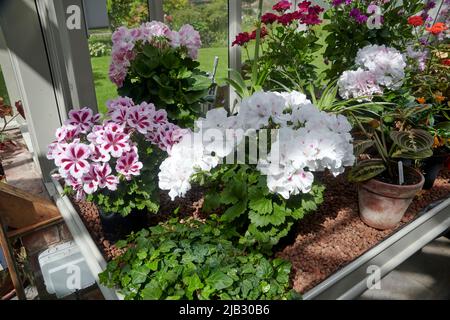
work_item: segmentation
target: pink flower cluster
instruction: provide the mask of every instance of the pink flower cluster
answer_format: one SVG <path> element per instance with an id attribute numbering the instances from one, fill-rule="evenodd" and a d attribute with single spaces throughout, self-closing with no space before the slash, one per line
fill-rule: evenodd
<path id="1" fill-rule="evenodd" d="M 94 115 L 91 109 L 72 110 L 69 114 L 69 118 L 64 125 L 56 130 L 56 140 L 48 146 L 47 158 L 53 160 L 59 170 L 59 175 L 65 179 L 65 183 L 75 191 L 78 199 L 82 199 L 86 194 L 92 194 L 101 189 L 107 188 L 112 191 L 116 190 L 121 178 L 128 180 L 139 175 L 144 164 L 139 161 L 138 144 L 132 139 L 139 134 L 144 135 L 146 140 L 164 150 L 168 150 L 180 140 L 185 131 L 167 121 L 165 110 L 156 110 L 153 104 L 148 104 L 144 102 L 136 106 L 129 97 L 120 97 L 108 102 L 108 118 L 100 124 L 100 115 Z"/>
<path id="2" fill-rule="evenodd" d="M 174 144 L 177 143 L 186 132 L 186 129 L 182 129 L 176 125 L 169 122 L 166 111 L 162 109 L 157 110 L 153 104 L 144 102 L 138 105 L 134 105 L 133 99 L 126 97 L 121 97 L 107 102 L 108 114 L 110 117 L 110 122 L 120 125 L 126 133 L 135 131 L 145 136 L 147 141 L 157 146 L 162 150 L 169 151 Z"/>
<path id="3" fill-rule="evenodd" d="M 144 44 L 149 44 L 160 47 L 161 41 L 166 41 L 172 48 L 176 49 L 181 47 L 186 49 L 188 54 L 191 59 L 196 59 L 198 55 L 198 50 L 201 46 L 201 41 L 199 32 L 194 29 L 191 25 L 183 25 L 178 32 L 170 30 L 168 26 L 161 22 L 155 21 L 147 22 L 136 28 L 130 29 L 124 27 L 120 27 L 112 34 L 112 61 L 109 68 L 109 79 L 119 87 L 122 87 L 132 60 L 136 57 L 135 49 L 136 43 L 140 42 Z"/>

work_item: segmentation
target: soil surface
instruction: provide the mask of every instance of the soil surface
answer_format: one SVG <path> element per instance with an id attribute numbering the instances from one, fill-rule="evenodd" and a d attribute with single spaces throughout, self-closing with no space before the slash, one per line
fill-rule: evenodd
<path id="1" fill-rule="evenodd" d="M 440 174 L 431 190 L 422 190 L 414 200 L 401 222 L 396 229 L 382 231 L 374 229 L 364 224 L 359 217 L 357 191 L 356 185 L 348 182 L 344 174 L 335 178 L 328 174 L 320 178 L 326 187 L 324 202 L 317 211 L 306 216 L 294 226 L 290 236 L 278 246 L 275 255 L 291 261 L 292 265 L 292 278 L 294 289 L 303 293 L 319 283 L 336 271 L 352 261 L 384 239 L 415 218 L 419 212 L 432 203 L 450 195 L 450 172 L 446 171 Z M 165 194 L 161 194 L 161 214 L 151 216 L 148 224 L 153 225 L 176 215 L 172 214 L 179 206 L 178 217 L 194 216 L 200 219 L 204 218 L 201 211 L 203 196 L 201 190 L 193 188 L 184 199 L 174 202 Z M 73 201 L 94 240 L 103 252 L 106 260 L 110 260 L 123 252 L 105 238 L 97 209 L 94 204 Z"/>
<path id="2" fill-rule="evenodd" d="M 357 189 L 355 185 L 347 181 L 344 175 L 334 178 L 329 176 L 322 178 L 326 186 L 324 202 L 317 211 L 308 215 L 299 222 L 296 228 L 296 236 L 293 242 L 282 249 L 276 255 L 291 261 L 292 265 L 292 277 L 294 289 L 299 292 L 303 293 L 315 286 L 326 278 L 352 261 L 415 218 L 419 212 L 432 203 L 440 199 L 448 197 L 450 193 L 449 172 L 442 172 L 435 182 L 434 187 L 430 190 L 422 190 L 414 200 L 400 223 L 395 229 L 382 231 L 371 228 L 362 222 L 359 217 Z"/>

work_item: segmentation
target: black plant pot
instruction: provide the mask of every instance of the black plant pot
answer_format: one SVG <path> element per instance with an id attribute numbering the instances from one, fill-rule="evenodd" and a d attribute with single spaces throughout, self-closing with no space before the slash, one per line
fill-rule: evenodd
<path id="1" fill-rule="evenodd" d="M 149 226 L 148 217 L 148 212 L 145 210 L 135 210 L 131 211 L 131 213 L 124 217 L 118 213 L 106 213 L 99 209 L 99 214 L 105 239 L 110 241 L 115 242 L 119 240 L 124 239 L 133 232 L 137 232 L 144 228 Z"/>
<path id="2" fill-rule="evenodd" d="M 438 175 L 440 171 L 444 166 L 446 160 L 448 156 L 447 154 L 444 154 L 440 155 L 435 155 L 431 157 L 424 160 L 424 162 L 422 170 L 424 175 L 425 181 L 425 182 L 422 188 L 428 190 L 432 188 L 434 184 L 435 180 Z"/>

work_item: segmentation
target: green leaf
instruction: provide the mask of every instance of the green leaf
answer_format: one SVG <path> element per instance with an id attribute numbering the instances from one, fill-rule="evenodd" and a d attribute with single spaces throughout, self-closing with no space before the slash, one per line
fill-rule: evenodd
<path id="1" fill-rule="evenodd" d="M 424 150 L 417 151 L 403 150 L 399 150 L 395 151 L 392 155 L 393 158 L 404 158 L 408 159 L 419 160 L 431 157 L 433 155 L 433 151 L 431 149 L 428 149 Z"/>
<path id="2" fill-rule="evenodd" d="M 435 125 L 435 128 L 438 129 L 442 129 L 449 130 L 450 132 L 450 121 L 443 121 L 445 122 L 440 122 Z"/>
<path id="3" fill-rule="evenodd" d="M 163 292 L 162 291 L 159 285 L 156 281 L 153 280 L 147 284 L 144 288 L 141 293 L 143 299 L 146 300 L 157 300 L 161 298 Z"/>
<path id="4" fill-rule="evenodd" d="M 116 242 L 115 245 L 117 248 L 122 249 L 120 248 L 125 248 L 127 245 L 128 244 L 126 240 L 120 240 Z"/>
<path id="5" fill-rule="evenodd" d="M 205 195 L 205 198 L 203 206 L 203 210 L 205 210 L 205 212 L 211 212 L 216 209 L 220 206 L 220 195 L 216 193 L 207 193 L 209 194 Z"/>
<path id="6" fill-rule="evenodd" d="M 261 287 L 261 291 L 264 293 L 270 292 L 268 291 L 271 289 L 271 285 L 265 281 L 262 281 L 260 285 Z"/>
<path id="7" fill-rule="evenodd" d="M 245 212 L 247 208 L 247 201 L 241 200 L 231 207 L 227 209 L 221 217 L 221 221 L 229 222 L 232 221 Z"/>
<path id="8" fill-rule="evenodd" d="M 355 141 L 354 146 L 354 153 L 355 157 L 357 157 L 374 145 L 374 141 L 372 140 L 364 140 L 362 141 Z"/>
<path id="9" fill-rule="evenodd" d="M 393 131 L 389 134 L 394 143 L 402 149 L 408 151 L 416 152 L 425 150 L 432 147 L 434 140 L 432 135 L 428 132 L 424 130 L 420 129 L 412 129 L 408 131 Z"/>
<path id="10" fill-rule="evenodd" d="M 147 256 L 147 251 L 144 247 L 143 249 L 141 249 L 137 252 L 137 256 L 140 260 L 144 260 Z"/>
<path id="11" fill-rule="evenodd" d="M 173 241 L 170 240 L 163 242 L 159 248 L 158 248 L 160 252 L 164 252 L 162 253 L 168 252 L 173 248 L 177 246 L 175 242 Z"/>
<path id="12" fill-rule="evenodd" d="M 188 292 L 192 293 L 195 291 L 204 287 L 204 285 L 199 277 L 195 272 L 192 276 L 184 278 L 183 281 L 188 287 L 188 289 L 187 287 Z"/>
<path id="13" fill-rule="evenodd" d="M 150 271 L 145 265 L 143 266 L 141 266 L 136 269 L 131 270 L 130 275 L 132 279 L 132 283 L 135 284 L 140 284 L 145 282 L 147 278 L 147 276 Z"/>
<path id="14" fill-rule="evenodd" d="M 350 171 L 348 175 L 348 180 L 352 182 L 361 182 L 369 180 L 377 176 L 386 170 L 386 166 L 382 160 L 366 160 L 368 161 L 363 161 L 354 166 Z"/>
<path id="15" fill-rule="evenodd" d="M 249 208 L 259 213 L 260 214 L 264 215 L 269 213 L 272 212 L 272 200 L 264 197 L 259 197 L 261 198 L 251 199 L 249 202 Z"/>
<path id="16" fill-rule="evenodd" d="M 203 75 L 200 75 L 196 74 L 198 75 L 194 75 L 190 78 L 194 80 L 193 84 L 188 88 L 187 87 L 186 91 L 203 91 L 209 88 L 212 84 L 211 79 Z"/>
<path id="17" fill-rule="evenodd" d="M 158 60 L 160 55 L 159 49 L 152 45 L 145 45 L 143 49 L 143 51 L 144 55 L 150 59 L 154 59 Z"/>
<path id="18" fill-rule="evenodd" d="M 262 279 L 269 278 L 271 277 L 273 272 L 273 268 L 269 261 L 267 259 L 263 258 L 261 258 L 257 266 L 256 267 L 256 276 Z"/>
<path id="19" fill-rule="evenodd" d="M 217 271 L 212 274 L 206 279 L 206 283 L 217 290 L 221 290 L 226 288 L 232 285 L 234 281 L 231 277 L 220 271 Z"/>

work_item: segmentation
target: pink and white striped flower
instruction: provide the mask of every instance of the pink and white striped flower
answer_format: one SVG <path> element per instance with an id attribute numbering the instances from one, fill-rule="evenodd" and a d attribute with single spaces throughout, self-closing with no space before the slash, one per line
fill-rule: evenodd
<path id="1" fill-rule="evenodd" d="M 84 200 L 86 195 L 83 189 L 83 184 L 80 177 L 79 179 L 78 179 L 70 175 L 65 178 L 65 183 L 66 185 L 71 187 L 76 193 L 76 197 L 74 198 L 79 201 Z"/>
<path id="2" fill-rule="evenodd" d="M 75 141 L 67 145 L 66 149 L 55 159 L 55 163 L 59 166 L 62 173 L 69 174 L 75 178 L 81 178 L 84 174 L 88 172 L 90 167 L 89 162 L 87 161 L 90 155 L 90 150 L 88 146 L 76 140 Z"/>
<path id="3" fill-rule="evenodd" d="M 55 135 L 58 142 L 63 142 L 63 141 L 67 142 L 71 141 L 79 136 L 80 130 L 81 129 L 77 126 L 71 125 L 63 125 L 63 126 L 57 129 L 56 131 L 56 135 Z"/>
<path id="4" fill-rule="evenodd" d="M 121 126 L 124 128 L 126 127 L 128 118 L 129 116 L 129 109 L 132 107 L 122 106 L 118 106 L 111 114 L 111 122 L 112 122 Z"/>
<path id="5" fill-rule="evenodd" d="M 123 97 L 121 96 L 117 98 L 112 100 L 108 100 L 107 103 L 108 115 L 111 115 L 116 109 L 124 107 L 129 108 L 135 105 L 132 99 L 128 97 Z"/>
<path id="6" fill-rule="evenodd" d="M 129 152 L 127 152 L 122 155 L 118 160 L 116 166 L 116 171 L 119 173 L 123 174 L 127 180 L 131 180 L 132 175 L 133 176 L 138 176 L 143 166 L 142 162 L 139 162 L 139 159 L 136 148 L 132 148 L 134 149 Z"/>
<path id="7" fill-rule="evenodd" d="M 94 162 L 109 162 L 111 158 L 111 156 L 108 152 L 98 145 L 92 143 L 89 145 L 91 152 L 90 160 L 91 160 Z"/>
<path id="8" fill-rule="evenodd" d="M 164 124 L 168 122 L 167 116 L 167 112 L 163 109 L 162 109 L 155 111 L 153 116 L 153 120 L 154 124 L 160 124 L 158 125 Z"/>
<path id="9" fill-rule="evenodd" d="M 97 141 L 100 145 L 105 151 L 110 153 L 113 157 L 117 158 L 121 156 L 124 152 L 128 152 L 130 149 L 130 136 L 127 134 L 125 134 L 122 127 L 114 123 L 109 123 L 105 125 L 103 135 L 98 138 Z"/>
<path id="10" fill-rule="evenodd" d="M 101 137 L 103 136 L 104 132 L 104 125 L 94 125 L 89 134 L 87 134 L 86 138 L 89 142 L 93 143 L 97 143 L 97 144 L 101 142 Z"/>
<path id="11" fill-rule="evenodd" d="M 90 130 L 95 123 L 95 122 L 99 120 L 99 116 L 95 116 L 93 115 L 93 111 L 90 109 L 85 107 L 79 110 L 71 110 L 69 113 L 69 119 L 65 121 L 66 126 L 67 125 L 71 125 L 79 127 L 80 131 L 80 132 L 85 133 Z"/>
<path id="12" fill-rule="evenodd" d="M 99 187 L 102 188 L 106 188 L 112 191 L 116 190 L 119 183 L 119 178 L 111 174 L 112 170 L 109 164 L 108 163 L 104 163 L 102 164 L 96 164 L 94 168 L 98 182 Z"/>
<path id="13" fill-rule="evenodd" d="M 51 160 L 55 160 L 57 159 L 64 153 L 66 148 L 68 144 L 67 143 L 55 141 L 48 146 L 47 153 L 47 159 Z"/>
<path id="14" fill-rule="evenodd" d="M 152 124 L 152 118 L 151 120 L 152 115 L 148 109 L 139 105 L 138 106 L 134 106 L 129 109 L 128 112 L 127 122 L 130 127 L 136 129 L 139 133 L 144 134 L 151 130 Z"/>
<path id="15" fill-rule="evenodd" d="M 190 131 L 186 129 L 182 129 L 176 125 L 169 123 L 165 123 L 167 124 L 160 125 L 157 130 L 159 138 L 159 144 L 160 149 L 165 151 L 170 150 L 173 145 L 181 141 L 182 137 Z"/>
<path id="16" fill-rule="evenodd" d="M 92 194 L 97 191 L 98 187 L 99 187 L 99 183 L 96 171 L 95 170 L 95 165 L 93 165 L 92 167 L 91 165 L 89 172 L 84 175 L 83 176 L 81 180 L 83 184 L 83 189 L 86 194 Z"/>

